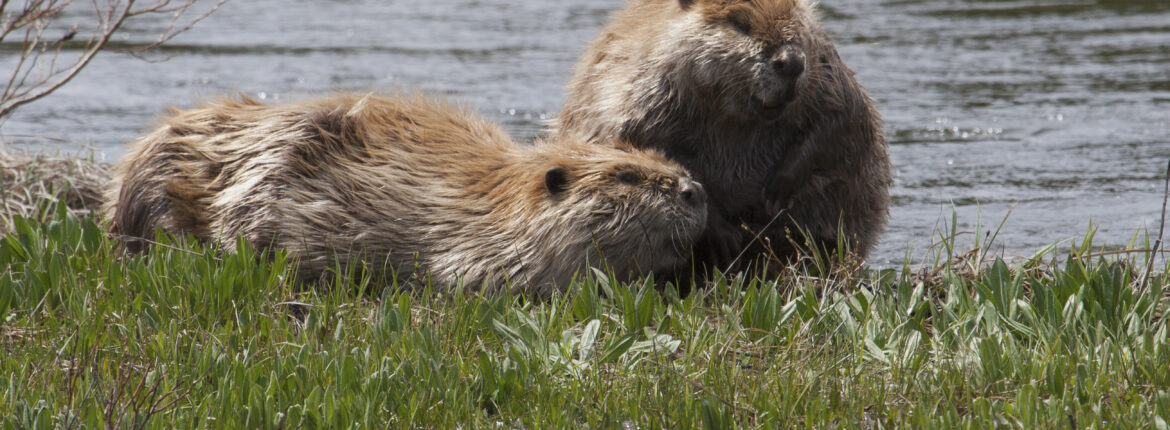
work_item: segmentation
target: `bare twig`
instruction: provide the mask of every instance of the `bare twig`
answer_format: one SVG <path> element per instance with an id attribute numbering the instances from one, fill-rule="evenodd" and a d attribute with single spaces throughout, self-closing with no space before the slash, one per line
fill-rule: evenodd
<path id="1" fill-rule="evenodd" d="M 188 1 L 178 6 L 167 8 L 171 0 L 161 1 L 150 7 L 132 12 L 132 16 L 150 13 L 172 13 L 172 18 L 166 29 L 161 32 L 154 42 L 136 47 L 126 48 L 115 50 L 118 52 L 135 54 L 155 48 L 162 45 L 176 36 L 189 30 L 195 25 L 209 16 L 229 0 L 218 0 L 214 6 L 204 13 L 192 19 L 183 26 L 175 29 L 180 17 L 184 15 L 190 7 L 194 5 L 195 1 Z"/>
<path id="2" fill-rule="evenodd" d="M 156 0 L 143 5 L 143 0 L 92 0 L 94 22 L 87 26 L 90 35 L 83 43 L 71 42 L 79 32 L 77 27 L 70 28 L 58 37 L 50 37 L 47 33 L 60 18 L 66 7 L 83 4 L 74 0 L 27 0 L 21 10 L 4 13 L 10 0 L 0 0 L 0 42 L 9 36 L 21 35 L 20 50 L 0 95 L 0 118 L 4 118 L 21 106 L 46 96 L 72 80 L 105 48 L 111 39 L 128 20 L 168 19 L 169 23 L 152 42 L 115 50 L 143 58 L 141 53 L 154 49 L 188 30 L 217 10 L 229 0 Z M 214 2 L 206 11 L 184 22 L 183 18 L 199 2 Z"/>

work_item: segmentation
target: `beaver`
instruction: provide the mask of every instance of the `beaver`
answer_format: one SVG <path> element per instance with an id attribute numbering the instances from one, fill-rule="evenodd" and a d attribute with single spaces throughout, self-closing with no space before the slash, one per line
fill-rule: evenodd
<path id="1" fill-rule="evenodd" d="M 878 111 L 819 24 L 813 4 L 807 0 L 635 0 L 617 14 L 583 56 L 568 87 L 569 96 L 559 116 L 550 125 L 549 135 L 600 142 L 623 141 L 640 148 L 656 148 L 688 169 L 706 187 L 710 196 L 708 225 L 695 250 L 697 261 L 729 270 L 755 256 L 774 256 L 788 262 L 808 245 L 833 252 L 842 243 L 863 259 L 874 247 L 887 221 L 891 181 L 890 161 Z"/>
<path id="2" fill-rule="evenodd" d="M 174 109 L 159 128 L 129 145 L 129 152 L 117 163 L 106 210 L 113 232 L 122 238 L 127 252 L 143 252 L 158 229 L 218 244 L 230 251 L 239 235 L 258 248 L 284 248 L 298 261 L 301 279 L 319 278 L 331 268 L 353 260 L 385 266 L 399 279 L 425 277 L 438 285 L 464 284 L 470 289 L 510 286 L 541 297 L 565 287 L 586 262 L 604 266 L 623 277 L 666 269 L 689 257 L 690 246 L 705 227 L 706 192 L 684 169 L 656 152 L 565 141 L 521 145 L 512 140 L 498 127 L 450 103 L 422 97 L 348 94 L 283 105 L 265 105 L 250 99 L 217 101 L 188 111 Z"/>

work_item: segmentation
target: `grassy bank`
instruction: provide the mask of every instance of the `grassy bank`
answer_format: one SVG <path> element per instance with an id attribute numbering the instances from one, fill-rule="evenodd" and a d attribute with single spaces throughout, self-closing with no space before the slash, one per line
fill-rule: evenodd
<path id="1" fill-rule="evenodd" d="M 102 199 L 102 189 L 109 179 L 108 166 L 95 160 L 92 152 L 85 154 L 51 154 L 40 152 L 30 152 L 12 148 L 0 142 L 0 234 L 10 231 L 13 226 L 13 217 L 18 215 L 28 217 L 43 209 L 43 202 L 61 200 L 65 202 L 71 214 L 81 216 L 99 210 Z"/>
<path id="2" fill-rule="evenodd" d="M 1096 256 L 1091 234 L 1070 252 L 1046 250 L 1034 259 L 1003 263 L 979 251 L 955 252 L 952 233 L 929 264 L 884 271 L 791 269 L 779 280 L 723 279 L 683 299 L 672 290 L 610 283 L 604 274 L 592 273 L 564 295 L 542 304 L 519 297 L 421 289 L 404 292 L 356 274 L 341 275 L 326 287 L 305 289 L 289 281 L 290 262 L 281 255 L 223 254 L 193 245 L 163 244 L 144 257 L 120 258 L 98 223 L 59 206 L 34 205 L 24 216 L 13 216 L 0 244 L 0 426 L 5 428 L 208 427 L 580 428 L 904 427 L 1165 427 L 1170 415 L 1170 326 L 1163 317 L 1166 275 L 1157 273 L 1143 284 L 1145 253 Z"/>

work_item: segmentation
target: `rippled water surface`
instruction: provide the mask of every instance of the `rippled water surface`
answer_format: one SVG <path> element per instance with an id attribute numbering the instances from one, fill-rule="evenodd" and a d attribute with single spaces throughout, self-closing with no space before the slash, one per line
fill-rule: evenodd
<path id="1" fill-rule="evenodd" d="M 957 211 L 960 230 L 971 230 L 980 215 L 992 228 L 1013 208 L 999 239 L 1009 254 L 1028 254 L 1054 241 L 1082 236 L 1091 221 L 1100 228 L 1098 238 L 1119 246 L 1144 226 L 1156 233 L 1161 203 L 1161 179 L 1170 151 L 1170 0 L 821 0 L 822 19 L 844 57 L 877 102 L 886 122 L 896 176 L 890 226 L 874 262 L 885 263 L 920 254 L 939 225 Z M 80 144 L 91 144 L 111 160 L 121 154 L 120 143 L 137 137 L 167 105 L 188 106 L 200 100 L 239 92 L 271 102 L 299 99 L 339 90 L 422 90 L 464 100 L 523 140 L 539 135 L 543 120 L 555 115 L 565 96 L 562 88 L 579 53 L 623 0 L 383 1 L 235 0 L 163 50 L 170 60 L 152 64 L 119 54 L 102 55 L 79 77 L 51 97 L 25 107 L 0 125 L 0 140 L 72 151 Z M 125 34 L 131 40 L 146 40 L 156 28 L 131 25 Z M 11 63 L 13 45 L 0 46 L 0 67 Z"/>

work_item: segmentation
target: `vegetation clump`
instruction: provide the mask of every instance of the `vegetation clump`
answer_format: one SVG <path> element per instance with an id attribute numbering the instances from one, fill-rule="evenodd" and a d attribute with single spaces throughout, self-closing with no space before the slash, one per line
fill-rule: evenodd
<path id="1" fill-rule="evenodd" d="M 109 179 L 108 166 L 98 161 L 92 156 L 58 155 L 7 148 L 0 144 L 0 234 L 12 231 L 13 217 L 18 215 L 27 218 L 46 206 L 42 203 L 62 199 L 71 213 L 77 217 L 100 211 L 103 197 L 103 188 Z"/>
<path id="2" fill-rule="evenodd" d="M 305 286 L 292 279 L 296 264 L 279 251 L 255 250 L 240 242 L 234 254 L 164 237 L 144 256 L 121 255 L 97 218 L 73 213 L 60 200 L 14 215 L 0 246 L 0 428 L 182 427 L 612 428 L 943 427 L 1161 427 L 1170 417 L 1170 327 L 1164 317 L 1167 275 L 1157 272 L 1143 283 L 1144 254 L 1115 250 L 1101 256 L 1090 235 L 1073 249 L 1048 248 L 1032 258 L 1008 262 L 990 255 L 984 242 L 968 253 L 955 252 L 952 230 L 929 264 L 874 271 L 851 265 L 809 262 L 786 268 L 778 279 L 761 279 L 745 274 L 719 276 L 686 297 L 649 279 L 623 285 L 601 271 L 583 274 L 568 293 L 544 302 L 498 293 L 440 292 L 425 285 L 405 291 L 392 280 L 379 282 L 355 265 L 321 285 Z"/>

